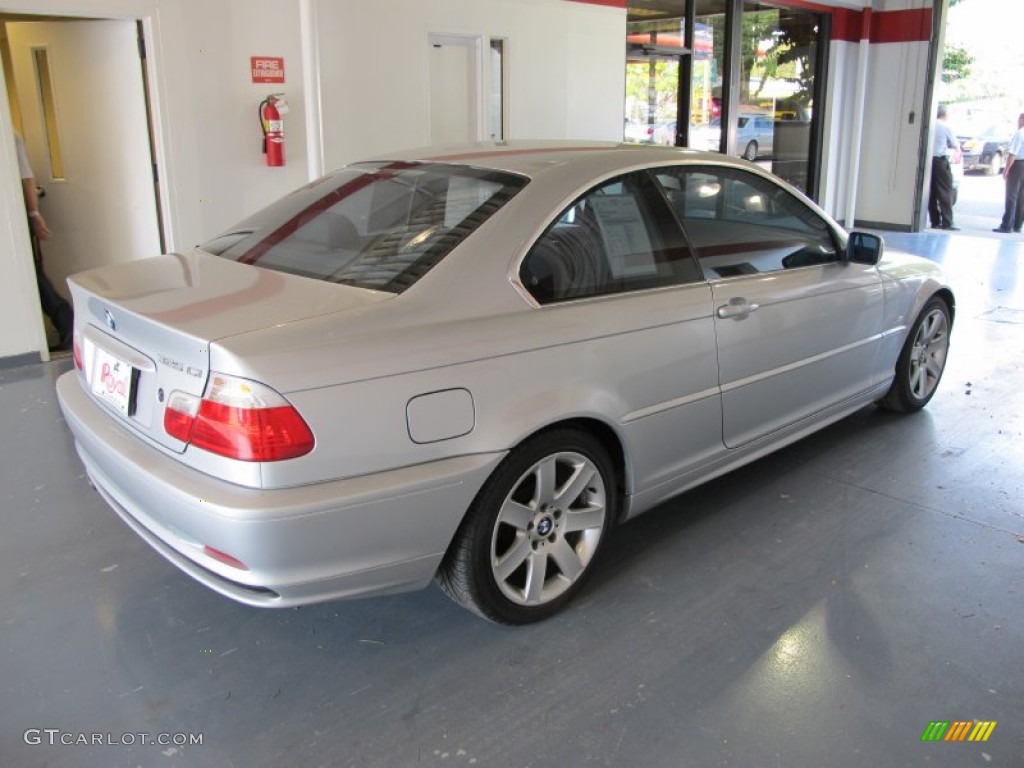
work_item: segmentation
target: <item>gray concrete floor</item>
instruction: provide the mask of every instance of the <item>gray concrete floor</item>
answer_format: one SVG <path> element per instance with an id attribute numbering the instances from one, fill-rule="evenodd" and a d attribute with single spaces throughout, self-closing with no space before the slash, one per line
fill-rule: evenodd
<path id="1" fill-rule="evenodd" d="M 954 209 L 954 223 L 961 228 L 962 233 L 974 236 L 1013 240 L 1024 243 L 1024 235 L 995 233 L 991 230 L 1000 225 L 1004 209 L 1006 184 L 1001 175 L 989 175 L 979 172 L 971 172 L 964 175 L 961 181 L 958 193 L 958 201 Z"/>
<path id="2" fill-rule="evenodd" d="M 193 582 L 142 543 L 88 487 L 54 399 L 54 380 L 68 361 L 0 371 L 3 440 L 0 570 L 0 766 L 554 766 L 762 767 L 1024 766 L 1024 516 L 1022 510 L 1024 399 L 1024 241 L 930 233 L 888 236 L 890 247 L 906 247 L 946 264 L 959 300 L 950 361 L 939 393 L 925 412 L 904 418 L 869 408 L 784 451 L 677 499 L 617 531 L 595 580 L 567 612 L 539 626 L 515 629 L 492 626 L 455 607 L 435 588 L 414 594 L 269 612 L 236 605 Z M 999 723 L 986 743 L 921 743 L 922 732 L 932 720 L 993 720 Z M 202 745 L 142 745 L 161 734 L 201 734 Z M 63 745 L 93 736 L 119 744 Z"/>

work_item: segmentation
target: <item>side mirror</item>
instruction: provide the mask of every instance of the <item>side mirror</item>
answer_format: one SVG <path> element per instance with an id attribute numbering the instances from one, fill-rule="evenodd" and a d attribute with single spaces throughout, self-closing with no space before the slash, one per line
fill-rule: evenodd
<path id="1" fill-rule="evenodd" d="M 859 264 L 874 265 L 880 261 L 884 250 L 884 241 L 879 235 L 857 231 L 850 233 L 847 245 L 846 257 L 848 261 Z"/>

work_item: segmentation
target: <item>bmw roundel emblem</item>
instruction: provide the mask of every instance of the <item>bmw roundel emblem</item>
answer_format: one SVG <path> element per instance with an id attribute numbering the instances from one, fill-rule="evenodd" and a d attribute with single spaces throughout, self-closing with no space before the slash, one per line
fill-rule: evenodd
<path id="1" fill-rule="evenodd" d="M 104 317 L 105 323 L 109 329 L 113 331 L 116 330 L 116 322 L 112 314 L 109 310 L 105 309 L 104 312 Z"/>

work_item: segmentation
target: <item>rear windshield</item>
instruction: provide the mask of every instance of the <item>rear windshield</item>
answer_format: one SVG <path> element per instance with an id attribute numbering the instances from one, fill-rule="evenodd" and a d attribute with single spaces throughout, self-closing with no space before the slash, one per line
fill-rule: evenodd
<path id="1" fill-rule="evenodd" d="M 411 286 L 528 183 L 524 176 L 463 166 L 423 163 L 365 163 L 353 165 L 305 186 L 200 247 L 209 254 L 278 271 L 371 289 L 399 293 Z"/>

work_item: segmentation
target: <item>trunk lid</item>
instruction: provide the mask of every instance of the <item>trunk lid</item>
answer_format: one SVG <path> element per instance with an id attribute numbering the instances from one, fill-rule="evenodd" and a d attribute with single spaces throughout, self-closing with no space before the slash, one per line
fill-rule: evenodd
<path id="1" fill-rule="evenodd" d="M 170 254 L 93 270 L 68 278 L 75 308 L 76 333 L 87 390 L 117 418 L 163 446 L 181 453 L 186 445 L 164 432 L 163 415 L 168 396 L 177 389 L 201 397 L 209 375 L 210 343 L 223 338 L 322 315 L 352 311 L 393 297 L 389 294 L 339 285 L 237 263 L 196 250 L 185 254 Z"/>

